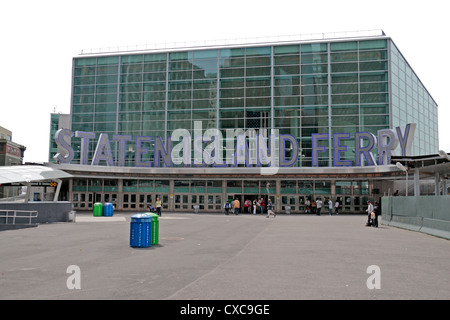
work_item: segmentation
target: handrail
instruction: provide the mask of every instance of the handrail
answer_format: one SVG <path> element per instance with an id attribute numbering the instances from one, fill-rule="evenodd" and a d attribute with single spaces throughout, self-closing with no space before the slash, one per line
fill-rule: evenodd
<path id="1" fill-rule="evenodd" d="M 386 36 L 383 30 L 379 29 L 373 30 L 365 30 L 351 31 L 335 32 L 315 33 L 295 35 L 268 36 L 252 37 L 228 39 L 210 40 L 193 40 L 151 44 L 135 45 L 116 46 L 101 48 L 82 49 L 81 55 L 102 54 L 108 54 L 128 52 L 151 51 L 157 51 L 177 49 L 208 48 L 221 47 L 226 46 L 260 44 L 275 42 L 286 42 L 311 41 L 353 38 L 360 38 Z"/>
<path id="2" fill-rule="evenodd" d="M 32 219 L 38 217 L 38 211 L 15 210 L 0 210 L 0 225 L 35 225 L 38 223 L 36 222 L 32 222 Z M 19 223 L 21 222 L 16 223 L 16 219 L 28 219 L 28 223 Z"/>

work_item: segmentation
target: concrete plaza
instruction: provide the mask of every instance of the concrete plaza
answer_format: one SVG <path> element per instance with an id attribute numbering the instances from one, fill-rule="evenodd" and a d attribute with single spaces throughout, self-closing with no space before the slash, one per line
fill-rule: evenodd
<path id="1" fill-rule="evenodd" d="M 91 213 L 77 213 L 76 222 L 45 224 L 38 227 L 0 232 L 0 299 L 160 299 L 179 300 L 196 299 L 209 300 L 248 299 L 254 300 L 349 299 L 365 300 L 374 299 L 450 299 L 450 241 L 429 235 L 382 225 L 378 228 L 365 227 L 366 217 L 362 215 L 351 216 L 339 215 L 330 216 L 288 215 L 281 214 L 268 219 L 263 215 L 184 214 L 164 213 L 159 221 L 160 235 L 159 244 L 146 248 L 130 248 L 130 213 L 115 212 L 113 217 L 93 217 Z M 373 274 L 368 269 L 371 265 L 378 267 L 380 289 L 368 289 L 367 281 Z M 72 274 L 70 266 L 79 266 L 79 289 L 69 289 L 67 283 Z"/>

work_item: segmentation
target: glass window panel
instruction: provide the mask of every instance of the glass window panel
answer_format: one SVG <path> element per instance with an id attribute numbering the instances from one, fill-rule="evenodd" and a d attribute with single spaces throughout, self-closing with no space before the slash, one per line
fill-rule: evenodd
<path id="1" fill-rule="evenodd" d="M 285 106 L 300 105 L 300 97 L 298 96 L 286 96 L 282 97 L 275 97 L 274 102 L 275 106 Z"/>
<path id="2" fill-rule="evenodd" d="M 274 67 L 275 75 L 284 75 L 295 74 L 299 74 L 300 72 L 300 67 L 298 66 L 285 66 L 281 67 Z"/>
<path id="3" fill-rule="evenodd" d="M 358 64 L 356 63 L 335 63 L 331 64 L 331 71 L 334 72 L 357 72 L 358 70 Z"/>
<path id="4" fill-rule="evenodd" d="M 269 67 L 260 67 L 256 68 L 247 68 L 246 71 L 246 76 L 249 77 L 268 76 L 270 76 L 271 72 L 271 68 Z"/>
<path id="5" fill-rule="evenodd" d="M 305 54 L 301 56 L 301 63 L 304 64 L 312 64 L 323 63 L 327 63 L 328 59 L 328 55 L 326 54 L 321 54 L 318 53 L 314 54 Z"/>
<path id="6" fill-rule="evenodd" d="M 331 99 L 333 104 L 340 104 L 357 103 L 359 102 L 358 95 L 356 94 L 343 94 L 341 95 L 332 95 Z"/>
<path id="7" fill-rule="evenodd" d="M 109 56 L 105 57 L 101 57 L 97 58 L 97 64 L 100 65 L 114 64 L 118 64 L 119 60 L 119 57 L 117 56 Z"/>
<path id="8" fill-rule="evenodd" d="M 117 94 L 97 94 L 96 97 L 96 102 L 99 103 L 112 103 L 117 101 Z"/>
<path id="9" fill-rule="evenodd" d="M 358 114 L 358 105 L 347 105 L 337 106 L 333 105 L 331 109 L 332 115 L 339 115 Z"/>
<path id="10" fill-rule="evenodd" d="M 258 57 L 247 57 L 246 60 L 246 65 L 247 67 L 258 66 L 270 66 L 271 63 L 270 58 L 271 57 L 260 57 L 256 56 Z"/>
<path id="11" fill-rule="evenodd" d="M 363 116 L 361 117 L 362 125 L 384 125 L 388 126 L 389 124 L 389 120 L 387 115 L 380 115 L 378 116 L 372 115 L 368 116 Z"/>
<path id="12" fill-rule="evenodd" d="M 357 50 L 357 42 L 355 41 L 351 42 L 335 42 L 330 44 L 330 50 L 333 51 L 346 51 Z"/>
<path id="13" fill-rule="evenodd" d="M 343 93 L 358 93 L 358 84 L 354 83 L 355 84 L 341 84 L 337 85 L 335 84 L 331 86 L 332 93 L 336 94 Z"/>
<path id="14" fill-rule="evenodd" d="M 91 75 L 95 75 L 96 71 L 96 67 L 76 67 L 74 71 L 74 76 L 82 76 Z"/>
<path id="15" fill-rule="evenodd" d="M 188 180 L 175 180 L 174 183 L 174 191 L 177 192 L 189 192 L 190 181 Z"/>
<path id="16" fill-rule="evenodd" d="M 360 76 L 360 81 L 363 82 L 373 82 L 388 81 L 388 77 L 387 72 L 373 72 L 371 73 L 361 73 Z"/>
<path id="17" fill-rule="evenodd" d="M 304 105 L 320 105 L 327 104 L 328 102 L 328 96 L 326 95 L 314 95 L 308 96 L 310 95 L 304 95 L 306 96 L 301 96 L 301 104 Z"/>
<path id="18" fill-rule="evenodd" d="M 158 54 L 150 54 L 144 55 L 144 61 L 147 62 L 153 62 L 162 61 L 166 61 L 167 57 L 167 54 L 165 53 L 160 53 Z"/>
<path id="19" fill-rule="evenodd" d="M 387 50 L 378 50 L 376 51 L 361 51 L 359 54 L 359 59 L 360 61 L 369 60 L 386 60 L 387 58 Z"/>
<path id="20" fill-rule="evenodd" d="M 328 82 L 328 76 L 326 75 L 302 75 L 301 78 L 301 82 L 303 85 L 308 84 L 327 84 Z"/>
<path id="21" fill-rule="evenodd" d="M 332 74 L 331 77 L 331 82 L 334 83 L 343 83 L 354 82 L 358 82 L 358 74 L 356 73 L 346 73 L 342 74 Z"/>
<path id="22" fill-rule="evenodd" d="M 199 50 L 197 51 L 193 51 L 192 53 L 193 59 L 217 58 L 218 56 L 218 50 Z"/>
<path id="23" fill-rule="evenodd" d="M 387 114 L 389 111 L 389 106 L 386 104 L 382 104 L 380 105 L 361 105 L 361 114 Z"/>
<path id="24" fill-rule="evenodd" d="M 274 49 L 274 54 L 286 54 L 295 53 L 299 53 L 299 49 L 300 49 L 299 45 L 288 45 L 284 46 L 275 46 Z"/>
<path id="25" fill-rule="evenodd" d="M 331 192 L 331 182 L 329 181 L 315 181 L 315 190 L 316 194 L 326 194 Z"/>
<path id="26" fill-rule="evenodd" d="M 247 56 L 260 55 L 270 55 L 271 53 L 271 47 L 253 47 L 249 48 L 246 48 L 246 54 Z"/>
<path id="27" fill-rule="evenodd" d="M 387 48 L 387 41 L 384 39 L 379 39 L 381 40 L 377 40 L 361 41 L 359 43 L 359 48 L 360 50 L 369 49 L 383 49 Z"/>
<path id="28" fill-rule="evenodd" d="M 299 95 L 300 93 L 300 86 L 276 86 L 274 92 L 275 92 L 275 96 L 288 96 Z M 315 93 L 313 89 L 311 92 L 311 94 Z M 315 86 L 310 86 L 313 87 Z"/>
<path id="29" fill-rule="evenodd" d="M 170 61 L 184 60 L 188 60 L 188 52 L 173 52 L 169 54 L 169 57 Z"/>
<path id="30" fill-rule="evenodd" d="M 90 76 L 86 77 L 87 76 L 83 77 L 75 77 L 74 80 L 74 86 L 80 85 L 84 85 L 95 84 L 95 76 Z"/>
<path id="31" fill-rule="evenodd" d="M 89 113 L 94 111 L 94 105 L 90 104 L 85 104 L 87 105 L 73 105 L 73 108 L 72 112 L 73 114 L 82 113 Z"/>
<path id="32" fill-rule="evenodd" d="M 91 66 L 96 65 L 97 61 L 97 59 L 95 58 L 77 58 L 79 59 L 75 59 L 75 66 Z"/>
<path id="33" fill-rule="evenodd" d="M 239 77 L 243 77 L 245 73 L 243 68 L 237 68 L 235 69 L 221 69 L 220 72 L 220 76 L 223 78 Z"/>
<path id="34" fill-rule="evenodd" d="M 237 57 L 244 56 L 245 54 L 245 49 L 243 48 L 237 48 L 235 49 L 224 49 L 220 50 L 220 57 L 222 58 L 233 57 Z"/>
<path id="35" fill-rule="evenodd" d="M 361 62 L 360 65 L 360 72 L 367 71 L 387 70 L 387 62 L 385 61 L 375 61 L 371 62 Z"/>
<path id="36" fill-rule="evenodd" d="M 246 88 L 246 96 L 249 97 L 257 97 L 270 96 L 271 90 L 271 88 L 269 87 L 253 87 L 255 88 L 249 87 L 251 88 Z"/>
<path id="37" fill-rule="evenodd" d="M 159 82 L 167 80 L 166 79 L 166 73 L 164 72 L 153 72 L 151 73 L 144 73 L 142 78 L 144 82 L 155 82 L 159 81 Z"/>
<path id="38" fill-rule="evenodd" d="M 331 62 L 339 62 L 354 61 L 358 61 L 358 53 L 356 52 L 341 52 L 337 53 L 331 53 Z"/>
<path id="39" fill-rule="evenodd" d="M 244 98 L 234 98 L 232 99 L 220 99 L 220 107 L 229 108 L 240 108 L 244 107 Z"/>
<path id="40" fill-rule="evenodd" d="M 267 87 L 271 86 L 271 83 L 270 78 L 247 78 L 245 84 L 246 87 L 254 87 L 267 86 Z"/>
<path id="41" fill-rule="evenodd" d="M 96 88 L 96 92 L 99 93 L 116 93 L 117 91 L 117 84 L 111 84 L 107 85 L 97 85 Z"/>
<path id="42" fill-rule="evenodd" d="M 244 180 L 244 193 L 254 193 L 258 194 L 259 192 L 259 181 L 246 180 L 245 182 Z"/>
<path id="43" fill-rule="evenodd" d="M 245 58 L 225 58 L 221 60 L 220 61 L 220 67 L 223 68 L 229 68 L 240 67 L 244 67 L 245 65 Z"/>
<path id="44" fill-rule="evenodd" d="M 123 64 L 134 63 L 138 63 L 143 61 L 143 56 L 141 55 L 128 55 L 126 56 L 122 56 L 121 59 L 121 63 Z"/>
<path id="45" fill-rule="evenodd" d="M 313 43 L 311 44 L 302 44 L 301 47 L 301 51 L 302 53 L 321 52 L 327 51 L 328 46 L 324 43 Z"/>
<path id="46" fill-rule="evenodd" d="M 361 93 L 374 92 L 387 92 L 388 88 L 388 86 L 386 82 L 381 82 L 379 83 L 374 82 L 370 83 L 361 83 L 360 86 L 360 91 Z"/>
<path id="47" fill-rule="evenodd" d="M 102 122 L 108 122 L 115 121 L 116 119 L 116 114 L 114 113 L 96 113 L 95 116 L 95 121 Z"/>
<path id="48" fill-rule="evenodd" d="M 388 94 L 386 93 L 379 93 L 377 94 L 361 94 L 360 97 L 360 102 L 363 103 L 387 103 L 388 101 Z"/>
<path id="49" fill-rule="evenodd" d="M 274 65 L 295 65 L 300 63 L 300 59 L 299 55 L 287 55 L 283 56 L 275 56 L 274 59 Z"/>
<path id="50" fill-rule="evenodd" d="M 124 73 L 138 73 L 142 72 L 143 69 L 142 64 L 128 64 L 126 65 L 122 65 L 121 68 L 121 72 Z"/>
<path id="51" fill-rule="evenodd" d="M 359 116 L 355 115 L 357 116 L 333 116 L 332 119 L 332 126 L 344 126 L 359 125 Z M 345 131 L 346 132 L 349 130 Z"/>
<path id="52" fill-rule="evenodd" d="M 319 64 L 315 65 L 302 65 L 301 68 L 301 73 L 304 74 L 323 73 L 327 73 L 328 67 L 328 65 L 324 64 Z"/>
<path id="53" fill-rule="evenodd" d="M 160 63 L 152 63 L 144 64 L 143 69 L 144 72 L 158 72 L 165 71 L 166 69 L 166 63 L 164 62 Z"/>
<path id="54" fill-rule="evenodd" d="M 229 88 L 240 87 L 244 87 L 245 85 L 244 79 L 242 78 L 238 78 L 240 79 L 231 79 L 221 80 L 220 83 L 221 88 Z"/>

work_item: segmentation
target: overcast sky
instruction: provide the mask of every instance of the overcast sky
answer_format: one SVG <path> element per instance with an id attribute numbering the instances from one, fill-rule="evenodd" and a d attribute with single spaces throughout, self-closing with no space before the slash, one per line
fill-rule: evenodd
<path id="1" fill-rule="evenodd" d="M 450 153 L 450 102 L 449 87 L 450 69 L 448 1 L 439 0 L 419 1 L 384 0 L 372 1 L 321 0 L 295 1 L 280 0 L 272 1 L 258 0 L 194 1 L 149 1 L 132 0 L 116 1 L 80 0 L 74 1 L 27 0 L 23 1 L 2 1 L 0 5 L 0 35 L 1 39 L 0 62 L 0 125 L 13 132 L 13 141 L 26 147 L 25 162 L 48 162 L 50 119 L 51 112 L 70 113 L 70 105 L 72 58 L 80 54 L 83 49 L 176 42 L 319 33 L 382 29 L 391 37 L 439 106 L 439 118 L 440 148 Z"/>

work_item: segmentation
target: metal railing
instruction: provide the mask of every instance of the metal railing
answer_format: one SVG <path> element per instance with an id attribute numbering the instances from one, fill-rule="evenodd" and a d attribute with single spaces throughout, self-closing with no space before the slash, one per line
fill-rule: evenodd
<path id="1" fill-rule="evenodd" d="M 278 43 L 283 42 L 288 43 L 302 41 L 312 41 L 332 39 L 360 38 L 385 36 L 384 30 L 378 29 L 374 30 L 363 30 L 353 31 L 333 32 L 317 33 L 294 35 L 268 36 L 225 39 L 209 40 L 192 40 L 163 43 L 136 45 L 115 46 L 111 47 L 99 48 L 83 49 L 80 55 L 117 53 L 124 52 L 149 51 L 160 51 L 176 49 L 207 48 L 235 45 L 239 45 L 260 44 L 276 42 Z"/>
<path id="2" fill-rule="evenodd" d="M 36 219 L 33 223 L 32 219 L 38 217 L 38 211 L 13 210 L 0 210 L 0 225 L 37 225 Z"/>

